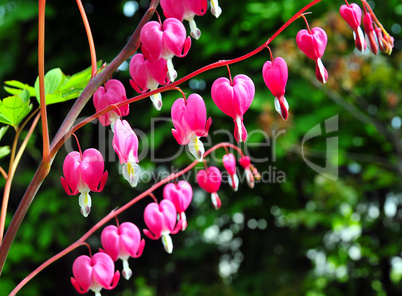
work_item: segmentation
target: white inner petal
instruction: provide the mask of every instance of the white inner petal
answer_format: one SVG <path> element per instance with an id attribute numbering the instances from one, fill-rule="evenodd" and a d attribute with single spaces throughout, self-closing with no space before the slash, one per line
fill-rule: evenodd
<path id="1" fill-rule="evenodd" d="M 222 12 L 222 10 L 219 6 L 218 0 L 211 0 L 211 13 L 217 18 L 219 17 Z"/>
<path id="2" fill-rule="evenodd" d="M 86 217 L 89 215 L 92 203 L 91 198 L 89 194 L 89 191 L 84 191 L 83 193 L 82 191 L 79 197 L 79 204 L 81 208 L 81 212 L 84 217 Z"/>
<path id="3" fill-rule="evenodd" d="M 192 155 L 194 155 L 197 160 L 197 161 L 202 162 L 203 158 L 203 154 L 205 153 L 205 149 L 202 142 L 198 139 L 201 137 L 193 136 L 193 138 L 192 136 L 188 145 L 189 150 Z"/>
<path id="4" fill-rule="evenodd" d="M 319 68 L 320 74 L 322 78 L 323 83 L 326 83 L 325 74 L 325 68 L 323 64 L 321 59 L 319 58 L 318 57 L 317 62 Z"/>
<path id="5" fill-rule="evenodd" d="M 171 238 L 169 234 L 169 233 L 167 234 L 162 234 L 162 241 L 164 248 L 167 253 L 171 254 L 173 250 L 173 243 Z"/>
<path id="6" fill-rule="evenodd" d="M 193 38 L 197 40 L 199 39 L 201 35 L 201 31 L 198 29 L 194 20 L 194 18 L 192 18 L 187 21 L 189 21 L 190 29 L 191 30 L 190 34 Z"/>
<path id="7" fill-rule="evenodd" d="M 141 171 L 141 170 L 138 164 L 134 161 L 130 161 L 128 162 L 123 164 L 122 167 L 123 176 L 129 183 L 132 187 L 133 187 L 137 186 Z"/>
<path id="8" fill-rule="evenodd" d="M 174 68 L 173 63 L 171 58 L 169 58 L 168 60 L 167 58 L 168 75 L 169 80 L 172 82 L 174 82 L 174 81 L 177 77 L 177 73 L 175 69 Z"/>

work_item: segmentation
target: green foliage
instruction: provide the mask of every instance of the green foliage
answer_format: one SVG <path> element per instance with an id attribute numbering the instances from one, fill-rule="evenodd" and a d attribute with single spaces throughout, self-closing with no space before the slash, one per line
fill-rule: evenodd
<path id="1" fill-rule="evenodd" d="M 4 99 L 0 102 L 0 122 L 10 125 L 14 127 L 18 126 L 20 122 L 24 119 L 26 115 L 28 115 L 32 108 L 32 104 L 30 102 L 30 98 L 28 90 L 21 90 L 18 95 L 11 96 Z"/>
<path id="2" fill-rule="evenodd" d="M 71 76 L 66 76 L 58 67 L 47 72 L 44 80 L 46 104 L 47 105 L 64 102 L 78 97 L 88 83 L 91 77 L 91 67 L 89 67 L 84 70 L 77 73 Z M 18 81 L 13 80 L 5 82 L 5 90 L 12 94 L 18 93 L 22 90 L 28 90 L 30 97 L 35 97 L 40 105 L 39 82 L 39 78 L 37 78 L 34 87 L 28 85 Z"/>

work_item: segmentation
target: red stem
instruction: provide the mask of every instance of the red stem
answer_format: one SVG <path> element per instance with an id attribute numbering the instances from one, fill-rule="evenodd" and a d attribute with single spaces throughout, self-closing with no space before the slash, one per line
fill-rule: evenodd
<path id="1" fill-rule="evenodd" d="M 43 144 L 43 163 L 50 163 L 50 144 L 48 130 L 47 116 L 45 94 L 44 78 L 45 72 L 44 60 L 45 40 L 45 12 L 46 0 L 39 0 L 38 28 L 38 65 L 39 83 L 40 103 L 42 128 Z"/>
<path id="2" fill-rule="evenodd" d="M 109 65 L 100 73 L 90 80 L 88 84 L 74 104 L 59 129 L 52 142 L 51 149 L 51 159 L 53 159 L 58 150 L 67 138 L 63 139 L 68 133 L 73 123 L 92 95 L 99 86 L 107 80 L 120 65 L 124 61 L 132 55 L 138 48 L 140 43 L 139 39 L 141 29 L 151 17 L 156 8 L 159 4 L 159 0 L 152 0 L 150 7 L 143 17 L 130 39 L 121 51 Z M 40 164 L 19 205 L 8 228 L 3 241 L 0 246 L 0 275 L 4 266 L 9 250 L 17 232 L 28 209 L 39 189 L 42 183 L 50 171 L 50 162 L 43 159 Z M 59 148 L 55 149 L 55 146 L 60 143 Z"/>
<path id="3" fill-rule="evenodd" d="M 96 75 L 97 71 L 97 63 L 95 47 L 91 30 L 88 19 L 83 6 L 81 0 L 76 0 L 79 9 L 85 28 L 88 39 L 89 47 L 90 47 L 91 61 L 91 67 L 92 65 L 91 74 L 91 78 L 92 78 Z"/>
<path id="4" fill-rule="evenodd" d="M 148 196 L 153 196 L 152 192 L 161 186 L 169 182 L 186 173 L 199 163 L 197 160 L 196 160 L 180 172 L 171 174 L 154 185 L 147 190 L 142 193 L 120 208 L 111 212 L 101 220 L 79 239 L 74 243 L 62 251 L 52 257 L 42 264 L 30 274 L 22 281 L 16 286 L 9 296 L 13 296 L 34 277 L 40 272 L 51 264 L 69 253 L 78 247 L 84 244 L 87 239 L 101 227 L 109 221 L 117 216 L 135 204 L 139 201 Z M 242 153 L 241 149 L 234 145 L 229 143 L 221 143 L 212 147 L 204 153 L 204 157 L 205 157 L 212 152 L 217 149 L 224 147 L 228 147 L 232 148 L 236 150 L 240 153 Z"/>

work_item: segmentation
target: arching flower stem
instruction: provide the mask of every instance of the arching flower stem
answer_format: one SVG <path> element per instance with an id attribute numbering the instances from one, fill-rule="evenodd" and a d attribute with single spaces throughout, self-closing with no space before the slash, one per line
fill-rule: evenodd
<path id="1" fill-rule="evenodd" d="M 196 160 L 181 171 L 172 173 L 167 177 L 163 179 L 133 199 L 117 210 L 113 210 L 96 224 L 86 233 L 74 243 L 49 259 L 42 264 L 30 274 L 22 281 L 18 284 L 10 294 L 10 296 L 13 296 L 34 277 L 40 272 L 50 265 L 80 246 L 84 245 L 88 245 L 85 241 L 94 233 L 101 227 L 105 225 L 109 221 L 117 216 L 144 198 L 150 196 L 156 199 L 152 192 L 163 185 L 173 180 L 186 173 L 196 166 L 199 162 Z M 212 147 L 204 153 L 204 157 L 208 155 L 214 151 L 220 148 L 229 147 L 236 150 L 237 152 L 243 156 L 242 150 L 238 147 L 232 144 L 228 143 L 221 143 Z"/>

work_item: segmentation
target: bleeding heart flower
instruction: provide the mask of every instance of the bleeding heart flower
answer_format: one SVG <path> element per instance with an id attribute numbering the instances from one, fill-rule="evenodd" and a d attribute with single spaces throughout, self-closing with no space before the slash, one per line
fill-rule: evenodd
<path id="1" fill-rule="evenodd" d="M 373 21 L 370 13 L 365 13 L 363 20 L 364 29 L 367 43 L 369 46 L 369 48 L 373 54 L 377 55 L 378 53 L 379 48 L 378 39 L 373 25 Z"/>
<path id="2" fill-rule="evenodd" d="M 73 262 L 73 275 L 75 276 L 70 279 L 75 289 L 81 294 L 83 294 L 91 290 L 95 292 L 95 296 L 101 296 L 100 292 L 102 288 L 110 290 L 115 288 L 119 280 L 120 276 L 119 270 L 115 272 L 115 267 L 113 261 L 107 253 L 99 252 L 92 256 L 92 258 L 85 255 L 80 256 Z"/>
<path id="3" fill-rule="evenodd" d="M 275 98 L 275 107 L 276 111 L 280 114 L 283 119 L 286 120 L 288 116 L 289 105 L 285 97 L 285 89 L 288 78 L 288 68 L 285 60 L 280 57 L 276 57 L 273 62 L 269 61 L 265 62 L 262 72 L 264 81 L 267 86 Z"/>
<path id="4" fill-rule="evenodd" d="M 155 62 L 162 58 L 167 60 L 168 74 L 168 79 L 172 82 L 176 79 L 177 75 L 172 62 L 172 58 L 175 56 L 182 57 L 186 56 L 191 46 L 191 38 L 187 37 L 184 25 L 178 20 L 174 18 L 168 18 L 163 22 L 163 26 L 159 23 L 155 21 L 151 21 L 145 24 L 142 29 L 140 35 L 142 45 L 141 50 L 148 61 Z"/>
<path id="5" fill-rule="evenodd" d="M 245 172 L 247 183 L 250 188 L 254 188 L 254 176 L 251 170 L 250 165 L 250 159 L 248 156 L 244 156 L 239 159 L 240 166 L 241 165 L 245 170 Z"/>
<path id="6" fill-rule="evenodd" d="M 197 40 L 201 35 L 201 31 L 198 29 L 194 20 L 195 15 L 201 16 L 205 14 L 207 9 L 208 4 L 208 0 L 161 0 L 160 3 L 166 18 L 170 18 L 172 17 L 177 19 L 182 22 L 184 18 L 186 20 L 189 22 L 191 31 L 191 36 Z"/>
<path id="7" fill-rule="evenodd" d="M 366 49 L 367 45 L 365 41 L 363 31 L 362 31 L 360 26 L 361 22 L 362 12 L 358 4 L 353 3 L 349 5 L 344 4 L 340 8 L 340 13 L 342 17 L 348 24 L 352 29 L 353 30 L 353 34 L 355 41 L 355 45 L 358 50 L 362 52 Z"/>
<path id="8" fill-rule="evenodd" d="M 198 40 L 201 35 L 201 31 L 198 29 L 194 20 L 195 15 L 201 16 L 205 14 L 208 6 L 208 0 L 161 0 L 160 4 L 164 12 L 165 17 L 168 18 L 172 17 L 177 19 L 180 21 L 186 20 L 189 22 L 191 31 L 191 36 Z M 222 11 L 217 0 L 211 0 L 211 12 L 217 19 Z"/>
<path id="9" fill-rule="evenodd" d="M 303 29 L 299 31 L 296 37 L 296 42 L 301 51 L 302 51 L 311 59 L 315 60 L 316 64 L 316 76 L 318 80 L 322 83 L 326 83 L 328 77 L 328 73 L 323 64 L 321 58 L 323 56 L 327 43 L 327 35 L 323 29 L 318 27 L 316 27 L 310 30 Z"/>
<path id="10" fill-rule="evenodd" d="M 191 94 L 186 101 L 182 98 L 177 99 L 173 104 L 171 110 L 171 117 L 175 129 L 172 129 L 172 133 L 174 137 L 180 145 L 184 145 L 189 144 L 189 151 L 195 156 L 198 161 L 202 161 L 205 150 L 203 144 L 198 138 L 208 136 L 208 131 L 212 122 L 211 118 L 206 119 L 206 108 L 205 103 L 201 96 L 197 94 Z"/>
<path id="11" fill-rule="evenodd" d="M 122 166 L 123 177 L 127 180 L 132 187 L 136 186 L 138 182 L 141 170 L 138 164 L 138 140 L 137 136 L 127 121 L 118 119 L 116 122 L 114 129 L 113 143 L 113 147 L 119 158 L 120 162 Z"/>
<path id="12" fill-rule="evenodd" d="M 375 29 L 376 34 L 378 39 L 379 45 L 380 50 L 384 53 L 390 55 L 392 52 L 394 45 L 394 38 L 387 33 L 383 28 L 379 28 L 379 27 Z"/>
<path id="13" fill-rule="evenodd" d="M 133 56 L 130 62 L 129 70 L 131 78 L 130 83 L 133 88 L 139 93 L 144 93 L 148 91 L 148 90 L 152 91 L 157 89 L 160 84 L 163 85 L 167 84 L 170 82 L 167 78 L 168 69 L 166 60 L 162 58 L 154 62 L 147 61 L 142 54 L 137 54 Z M 155 108 L 159 111 L 162 106 L 161 94 L 158 93 L 149 97 L 152 101 Z"/>
<path id="14" fill-rule="evenodd" d="M 113 261 L 117 261 L 120 258 L 123 262 L 123 269 L 122 274 L 124 278 L 128 280 L 132 274 L 131 268 L 130 270 L 128 262 L 129 257 L 137 258 L 141 256 L 145 245 L 145 241 L 143 238 L 141 241 L 141 235 L 139 230 L 137 226 L 130 222 L 125 222 L 117 227 L 113 225 L 109 225 L 102 230 L 101 237 L 101 241 L 104 251 L 110 256 Z"/>
<path id="15" fill-rule="evenodd" d="M 219 209 L 221 206 L 221 201 L 217 193 L 221 184 L 222 178 L 222 176 L 220 170 L 216 167 L 212 166 L 205 170 L 200 170 L 197 174 L 197 182 L 201 188 L 211 194 L 211 200 L 213 205 L 215 209 Z"/>
<path id="16" fill-rule="evenodd" d="M 250 106 L 253 100 L 255 93 L 255 87 L 253 81 L 246 75 L 241 74 L 234 77 L 233 81 L 229 81 L 229 79 L 222 77 L 214 81 L 211 90 L 211 95 L 214 102 L 223 113 L 233 118 L 235 124 L 234 135 L 237 142 L 246 141 L 247 135 L 247 131 L 243 123 L 243 116 Z"/>
<path id="17" fill-rule="evenodd" d="M 81 208 L 81 213 L 85 218 L 89 215 L 92 202 L 88 191 L 98 192 L 102 191 L 106 182 L 108 175 L 107 171 L 103 172 L 104 168 L 104 162 L 102 154 L 98 150 L 91 148 L 86 150 L 83 153 L 75 151 L 69 153 L 64 160 L 63 169 L 64 178 L 61 176 L 61 184 L 68 195 L 75 195 L 79 192 L 81 193 L 79 197 L 79 204 Z"/>
<path id="18" fill-rule="evenodd" d="M 233 154 L 231 153 L 229 153 L 223 156 L 223 164 L 229 175 L 228 181 L 233 190 L 236 191 L 238 190 L 239 180 L 237 176 L 236 169 L 236 160 Z"/>
<path id="19" fill-rule="evenodd" d="M 169 199 L 164 199 L 158 205 L 156 202 L 148 204 L 144 211 L 144 219 L 146 224 L 149 229 L 144 229 L 143 231 L 145 235 L 151 239 L 156 240 L 162 237 L 162 241 L 165 251 L 172 254 L 173 248 L 172 238 L 171 240 L 170 234 L 175 234 L 182 229 L 182 222 L 181 220 L 176 223 L 176 218 L 177 212 L 173 203 Z"/>
<path id="20" fill-rule="evenodd" d="M 111 79 L 105 83 L 105 87 L 102 86 L 97 89 L 93 95 L 93 102 L 97 113 L 108 106 L 119 103 L 123 101 L 127 100 L 126 93 L 124 86 L 119 80 Z M 102 115 L 98 118 L 102 125 L 105 126 L 112 124 L 112 130 L 115 121 L 121 116 L 125 116 L 129 114 L 129 104 L 119 107 L 119 114 L 114 110 L 108 112 Z"/>
<path id="21" fill-rule="evenodd" d="M 193 196 L 193 191 L 191 186 L 186 180 L 181 180 L 176 184 L 170 183 L 165 186 L 163 192 L 164 199 L 168 199 L 173 203 L 178 214 L 179 220 L 183 220 L 182 227 L 183 232 L 187 226 L 187 222 L 186 218 L 185 211 L 190 204 Z"/>

